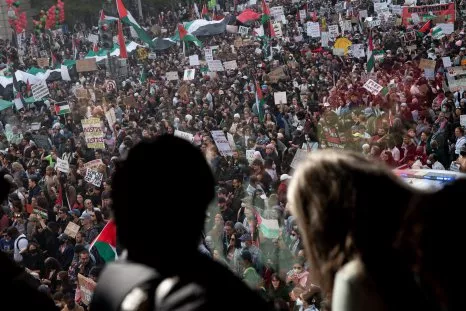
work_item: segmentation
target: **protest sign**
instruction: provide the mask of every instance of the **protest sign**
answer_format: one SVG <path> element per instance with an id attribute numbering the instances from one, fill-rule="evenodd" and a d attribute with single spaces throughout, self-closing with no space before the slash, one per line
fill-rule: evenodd
<path id="1" fill-rule="evenodd" d="M 166 75 L 167 80 L 170 81 L 178 80 L 179 79 L 178 72 L 176 71 L 170 71 L 172 72 L 167 72 Z"/>
<path id="2" fill-rule="evenodd" d="M 35 84 L 31 86 L 32 93 L 35 100 L 38 101 L 50 95 L 48 87 L 45 81 L 44 81 L 41 83 Z"/>
<path id="3" fill-rule="evenodd" d="M 100 159 L 97 159 L 89 161 L 84 164 L 84 168 L 87 169 L 97 170 L 98 167 L 103 164 L 103 161 Z"/>
<path id="4" fill-rule="evenodd" d="M 231 60 L 233 61 L 223 62 L 223 66 L 225 70 L 233 70 L 237 69 L 237 64 L 236 60 Z"/>
<path id="5" fill-rule="evenodd" d="M 103 174 L 97 171 L 91 169 L 87 169 L 86 172 L 86 174 L 84 180 L 88 183 L 89 183 L 97 187 L 100 187 L 103 179 Z"/>
<path id="6" fill-rule="evenodd" d="M 193 141 L 193 134 L 190 133 L 177 130 L 174 131 L 174 136 L 177 137 L 181 138 L 190 142 L 191 144 Z"/>
<path id="7" fill-rule="evenodd" d="M 89 34 L 87 38 L 88 41 L 93 43 L 94 44 L 98 44 L 99 40 L 99 36 L 95 34 Z"/>
<path id="8" fill-rule="evenodd" d="M 305 20 L 306 18 L 306 10 L 299 10 L 299 15 L 301 20 Z"/>
<path id="9" fill-rule="evenodd" d="M 190 55 L 189 58 L 189 65 L 192 66 L 198 66 L 200 65 L 199 60 L 199 59 L 198 55 Z"/>
<path id="10" fill-rule="evenodd" d="M 42 68 L 50 66 L 49 65 L 49 58 L 37 58 L 37 66 Z"/>
<path id="11" fill-rule="evenodd" d="M 66 160 L 61 159 L 57 157 L 56 162 L 57 160 L 55 167 L 56 170 L 67 174 L 67 172 L 68 174 L 70 169 L 69 165 L 69 162 Z"/>
<path id="12" fill-rule="evenodd" d="M 448 56 L 446 57 L 442 57 L 442 60 L 444 68 L 447 68 L 452 66 L 451 58 Z"/>
<path id="13" fill-rule="evenodd" d="M 294 169 L 296 169 L 298 164 L 306 158 L 308 154 L 308 151 L 303 149 L 297 149 L 291 164 L 289 165 Z"/>
<path id="14" fill-rule="evenodd" d="M 89 72 L 98 70 L 95 58 L 88 58 L 90 59 L 77 60 L 76 63 L 76 71 L 79 72 Z"/>
<path id="15" fill-rule="evenodd" d="M 307 25 L 307 35 L 313 38 L 317 38 L 321 36 L 320 31 L 320 26 L 318 22 L 308 22 Z"/>
<path id="16" fill-rule="evenodd" d="M 249 164 L 253 164 L 251 163 L 256 159 L 254 155 L 255 151 L 256 150 L 246 150 L 246 159 L 248 160 Z M 261 156 L 260 158 L 262 158 Z"/>
<path id="17" fill-rule="evenodd" d="M 75 239 L 78 232 L 79 232 L 80 226 L 76 224 L 71 221 L 70 221 L 66 227 L 64 231 L 64 232 L 67 236 L 72 238 Z"/>
<path id="18" fill-rule="evenodd" d="M 234 153 L 233 152 L 227 139 L 225 136 L 224 132 L 220 130 L 215 130 L 217 131 L 211 131 L 211 134 L 221 156 L 230 156 Z"/>
<path id="19" fill-rule="evenodd" d="M 287 102 L 286 92 L 274 92 L 274 99 L 275 105 L 286 104 Z"/>
<path id="20" fill-rule="evenodd" d="M 369 79 L 363 86 L 364 88 L 372 94 L 374 95 L 378 95 L 383 88 L 383 87 L 376 82 L 371 79 Z"/>
<path id="21" fill-rule="evenodd" d="M 209 70 L 209 71 L 216 72 L 220 71 L 224 71 L 224 68 L 222 64 L 221 60 L 212 60 L 214 61 L 209 61 L 207 62 Z"/>
<path id="22" fill-rule="evenodd" d="M 286 79 L 288 77 L 285 73 L 283 68 L 281 67 L 274 70 L 267 74 L 267 75 L 269 82 L 273 83 L 277 83 L 278 81 L 282 79 Z"/>
<path id="23" fill-rule="evenodd" d="M 270 7 L 270 15 L 277 19 L 282 15 L 284 15 L 284 8 L 285 7 L 281 6 Z"/>
<path id="24" fill-rule="evenodd" d="M 282 27 L 280 22 L 275 20 L 271 22 L 275 35 L 278 38 L 282 38 L 283 36 Z"/>
<path id="25" fill-rule="evenodd" d="M 38 148 L 42 148 L 47 151 L 50 150 L 51 147 L 48 136 L 44 135 L 32 135 L 32 139 Z"/>
<path id="26" fill-rule="evenodd" d="M 151 60 L 155 60 L 157 58 L 156 53 L 151 52 L 151 53 L 148 54 L 148 59 Z"/>
<path id="27" fill-rule="evenodd" d="M 117 120 L 116 121 L 116 116 L 114 108 L 113 107 L 105 113 L 106 118 L 108 123 L 111 129 L 112 128 L 113 130 L 113 125 L 115 124 Z"/>
<path id="28" fill-rule="evenodd" d="M 444 23 L 455 23 L 456 12 L 455 7 L 455 2 L 446 4 L 429 5 L 419 6 L 403 6 L 402 9 L 402 14 L 401 14 L 404 27 L 405 26 L 409 26 L 413 20 L 412 14 L 421 14 L 423 15 L 428 13 L 433 15 L 442 17 Z"/>
<path id="29" fill-rule="evenodd" d="M 243 36 L 246 36 L 248 34 L 249 30 L 250 29 L 244 26 L 239 26 L 238 33 L 239 33 Z"/>
<path id="30" fill-rule="evenodd" d="M 336 38 L 339 36 L 339 30 L 338 25 L 329 25 L 328 28 L 328 32 L 330 37 L 335 39 Z"/>
<path id="31" fill-rule="evenodd" d="M 101 128 L 100 119 L 98 118 L 91 118 L 87 119 L 84 119 L 81 121 L 86 142 L 88 148 L 95 149 L 104 149 L 105 147 L 104 140 L 103 142 L 104 135 Z"/>
<path id="32" fill-rule="evenodd" d="M 93 294 L 95 290 L 96 284 L 91 278 L 86 277 L 81 274 L 78 274 L 78 284 L 79 290 L 81 297 L 81 302 L 86 305 L 89 305 L 92 299 Z"/>
<path id="33" fill-rule="evenodd" d="M 195 69 L 186 69 L 184 72 L 183 80 L 185 81 L 189 81 L 194 79 L 195 75 Z"/>
<path id="34" fill-rule="evenodd" d="M 353 57 L 357 58 L 361 58 L 365 57 L 364 46 L 361 44 L 354 44 L 351 46 L 351 50 Z"/>
<path id="35" fill-rule="evenodd" d="M 419 68 L 424 69 L 435 69 L 436 65 L 436 61 L 431 60 L 427 59 L 421 59 L 419 64 Z"/>
<path id="36" fill-rule="evenodd" d="M 205 60 L 208 61 L 213 61 L 213 50 L 210 48 L 205 48 L 204 50 L 205 56 Z"/>

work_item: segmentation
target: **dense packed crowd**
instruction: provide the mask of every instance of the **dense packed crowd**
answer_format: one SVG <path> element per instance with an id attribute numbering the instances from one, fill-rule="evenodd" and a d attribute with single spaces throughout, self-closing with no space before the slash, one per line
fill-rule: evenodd
<path id="1" fill-rule="evenodd" d="M 202 150 L 217 179 L 217 199 L 209 209 L 204 238 L 198 249 L 228 267 L 261 295 L 283 309 L 322 310 L 326 305 L 311 266 L 304 256 L 302 239 L 295 220 L 287 205 L 287 185 L 299 160 L 307 153 L 324 148 L 350 149 L 390 167 L 466 171 L 466 140 L 463 117 L 466 113 L 466 92 L 463 88 L 449 89 L 448 68 L 461 68 L 466 60 L 463 22 L 459 16 L 454 24 L 454 31 L 436 40 L 430 32 L 419 32 L 424 23 L 405 25 L 384 23 L 371 29 L 356 16 L 349 16 L 353 26 L 335 38 L 346 38 L 366 50 L 371 45 L 377 54 L 374 72 L 367 72 L 366 57 L 356 57 L 354 50 L 340 54 L 334 49 L 322 46 L 322 37 L 311 37 L 305 29 L 308 21 L 320 22 L 322 29 L 338 22 L 334 10 L 319 10 L 319 5 L 296 2 L 271 1 L 270 6 L 283 6 L 286 23 L 281 24 L 281 37 L 266 38 L 270 33 L 266 26 L 265 36 L 246 36 L 252 40 L 237 45 L 239 34 L 227 32 L 214 36 L 199 37 L 205 47 L 214 48 L 213 59 L 236 60 L 237 69 L 210 72 L 204 63 L 189 66 L 189 55 L 204 58 L 204 49 L 187 43 L 183 50 L 180 44 L 158 52 L 153 60 L 131 52 L 128 61 L 128 76 L 114 88 L 108 88 L 110 78 L 105 69 L 77 74 L 73 81 L 48 80 L 49 97 L 28 104 L 22 109 L 8 108 L 1 111 L 0 136 L 0 157 L 2 169 L 8 170 L 12 191 L 0 210 L 0 249 L 30 273 L 39 290 L 47 294 L 64 310 L 80 310 L 88 303 L 78 285 L 78 274 L 97 282 L 100 272 L 106 261 L 91 244 L 111 219 L 111 176 L 119 162 L 137 142 L 162 135 L 173 135 L 186 137 Z M 77 55 L 82 57 L 94 48 L 86 39 L 93 29 L 84 25 L 51 41 L 44 34 L 37 43 L 39 50 L 50 49 L 56 54 L 58 64 Z M 191 4 L 146 18 L 147 29 L 157 25 L 171 32 L 181 20 L 195 20 L 196 13 Z M 28 37 L 25 43 L 26 53 L 21 56 L 7 39 L 0 48 L 2 64 L 24 70 L 35 65 L 36 57 L 28 53 L 34 39 Z M 89 148 L 81 120 L 89 118 L 98 118 L 103 135 L 103 148 Z M 194 78 L 188 81 L 167 79 L 166 72 L 177 72 L 181 78 L 188 68 L 196 69 Z M 248 27 L 250 33 L 261 25 L 260 19 L 243 25 L 233 20 L 229 23 Z M 364 86 L 369 79 L 384 88 L 378 92 L 370 92 Z M 32 94 L 28 83 L 18 82 L 19 89 L 27 98 Z M 69 102 L 70 113 L 61 114 L 55 104 Z M 87 178 L 89 168 L 100 174 L 100 184 Z M 163 176 L 149 176 L 144 180 L 133 182 L 163 182 Z M 435 61 L 429 72 L 420 67 L 421 60 Z M 12 99 L 12 87 L 2 87 L 3 99 Z M 221 131 L 227 144 L 221 144 L 212 131 Z M 222 11 L 234 11 L 222 4 L 216 11 L 217 15 L 228 15 Z M 57 170 L 58 160 L 67 161 L 69 169 Z M 235 11 L 240 14 L 248 4 L 238 2 Z M 79 226 L 78 232 L 66 231 L 70 222 Z M 415 30 L 415 37 L 406 43 L 406 34 Z M 82 90 L 91 90 L 87 98 L 78 97 Z M 286 92 L 284 99 L 277 100 L 276 93 Z M 140 171 L 155 163 L 141 163 Z M 249 8 L 261 12 L 259 3 Z M 368 15 L 378 15 L 370 5 Z M 153 194 L 143 193 L 136 195 L 158 196 L 155 188 Z M 145 215 L 143 207 L 135 212 Z M 107 117 L 110 110 L 115 119 Z M 306 15 L 299 19 L 302 9 Z"/>

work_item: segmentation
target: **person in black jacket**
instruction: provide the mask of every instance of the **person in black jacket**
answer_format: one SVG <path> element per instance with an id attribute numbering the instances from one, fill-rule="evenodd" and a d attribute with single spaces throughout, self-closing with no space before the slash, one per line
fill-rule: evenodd
<path id="1" fill-rule="evenodd" d="M 2 310 L 42 310 L 47 311 L 58 310 L 55 306 L 53 300 L 49 299 L 46 295 L 39 293 L 36 289 L 40 284 L 38 281 L 12 262 L 5 253 L 0 252 L 0 276 L 1 274 L 0 291 L 3 297 L 8 297 L 8 299 L 3 299 L 1 305 Z M 10 189 L 10 184 L 4 177 L 6 172 L 2 170 L 0 173 L 0 202 L 6 199 Z"/>
<path id="2" fill-rule="evenodd" d="M 100 276 L 90 307 L 93 310 L 120 310 L 121 306 L 130 303 L 134 306 L 133 310 L 241 310 L 245 307 L 249 310 L 270 310 L 269 305 L 224 266 L 199 253 L 198 247 L 205 220 L 207 206 L 214 198 L 214 179 L 208 164 L 200 151 L 190 143 L 177 137 L 164 135 L 151 142 L 141 142 L 130 150 L 128 157 L 120 166 L 113 177 L 112 188 L 112 207 L 117 228 L 117 236 L 122 245 L 126 247 L 128 260 L 107 265 Z M 155 183 L 134 183 L 143 176 L 163 176 L 163 182 Z M 183 230 L 172 230 L 169 222 L 161 222 L 154 226 L 154 218 L 161 219 L 176 219 L 177 227 Z M 144 217 L 140 217 L 140 212 L 134 211 L 134 206 L 148 206 L 156 204 L 157 208 L 148 208 Z M 138 195 L 136 193 L 150 193 L 158 196 L 154 202 L 154 196 Z M 153 163 L 142 171 L 140 163 Z M 241 300 L 228 300 L 232 292 Z M 157 250 L 149 246 L 157 244 Z M 227 292 L 221 284 L 228 286 Z"/>

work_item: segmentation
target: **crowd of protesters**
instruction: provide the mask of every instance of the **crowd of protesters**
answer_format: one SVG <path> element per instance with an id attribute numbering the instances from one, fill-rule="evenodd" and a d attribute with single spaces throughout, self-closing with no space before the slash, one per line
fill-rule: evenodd
<path id="1" fill-rule="evenodd" d="M 111 177 L 119 160 L 126 157 L 129 149 L 140 141 L 163 135 L 174 135 L 176 131 L 193 134 L 193 143 L 202 150 L 217 180 L 217 198 L 207 214 L 205 236 L 198 249 L 228 267 L 267 300 L 273 301 L 280 310 L 325 310 L 325 301 L 312 267 L 305 258 L 302 239 L 296 222 L 287 205 L 287 185 L 293 174 L 293 160 L 297 153 L 327 148 L 349 149 L 390 167 L 466 171 L 466 137 L 461 115 L 466 115 L 466 92 L 448 90 L 442 57 L 450 57 L 453 66 L 461 66 L 465 59 L 466 39 L 461 18 L 456 19 L 454 32 L 435 41 L 429 33 L 420 33 L 409 45 L 418 47 L 413 50 L 404 43 L 402 35 L 411 29 L 417 30 L 423 25 L 375 27 L 370 31 L 375 50 L 382 51 L 383 57 L 377 58 L 374 73 L 366 73 L 366 59 L 353 57 L 351 53 L 341 56 L 333 56 L 332 49 L 322 48 L 320 39 L 308 37 L 303 27 L 316 11 L 317 20 L 326 16 L 329 25 L 332 11 L 320 13 L 310 3 L 305 21 L 296 17 L 305 4 L 271 1 L 270 5 L 284 6 L 287 23 L 282 26 L 283 38 L 271 38 L 270 49 L 264 50 L 262 39 L 253 39 L 252 44 L 233 47 L 238 68 L 213 74 L 197 66 L 195 78 L 189 81 L 167 81 L 165 74 L 175 70 L 182 76 L 189 63 L 187 56 L 196 54 L 203 58 L 203 49 L 189 44 L 184 54 L 180 45 L 156 53 L 156 59 L 140 59 L 135 53 L 129 56 L 127 77 L 113 89 L 106 88 L 109 78 L 105 70 L 81 74 L 73 81 L 48 81 L 50 96 L 18 111 L 12 108 L 1 111 L 0 156 L 2 169 L 8 170 L 12 191 L 0 210 L 0 249 L 30 273 L 40 291 L 49 295 L 62 310 L 81 310 L 84 306 L 77 285 L 78 273 L 97 281 L 105 261 L 89 246 L 111 218 Z M 91 28 L 75 27 L 73 35 L 65 35 L 49 48 L 57 52 L 58 62 L 73 56 L 74 45 L 83 57 L 93 46 L 83 38 Z M 171 32 L 181 20 L 195 19 L 195 11 L 187 5 L 146 20 L 148 28 L 156 24 Z M 89 117 L 101 118 L 105 149 L 89 149 L 80 121 Z M 210 37 L 199 37 L 205 47 L 219 46 L 215 55 L 230 54 L 238 34 L 225 33 Z M 211 135 L 212 130 L 220 130 L 232 136 L 231 155 L 223 156 Z M 85 182 L 85 164 L 98 159 L 96 170 L 104 175 L 101 187 Z M 354 43 L 367 44 L 369 28 L 355 27 L 344 35 Z M 436 60 L 435 77 L 428 79 L 419 67 L 420 59 Z M 4 64 L 20 58 L 6 40 L 1 47 Z M 369 77 L 387 90 L 373 96 L 363 86 Z M 71 112 L 64 115 L 57 114 L 54 103 L 69 101 Z M 76 98 L 76 89 L 93 89 L 95 96 L 84 100 Z M 70 171 L 66 174 L 55 169 L 58 157 L 69 162 Z M 81 228 L 74 238 L 63 233 L 70 221 Z M 17 69 L 34 65 L 34 56 L 24 55 Z M 114 108 L 116 123 L 110 126 L 104 113 Z M 277 82 L 268 73 L 282 67 L 285 73 Z M 274 92 L 286 92 L 286 102 L 275 103 Z M 133 182 L 163 182 L 163 176 L 148 176 L 143 180 Z M 139 193 L 134 195 L 152 196 L 156 208 L 158 194 L 154 185 L 154 193 Z M 38 136 L 48 136 L 48 147 L 33 140 Z M 154 225 L 159 221 L 173 222 L 173 230 L 183 230 L 176 227 L 176 219 L 154 219 Z M 25 83 L 19 83 L 24 95 L 31 91 Z M 140 163 L 141 173 L 145 167 L 162 163 Z M 263 105 L 256 99 L 259 89 L 263 96 Z M 144 216 L 144 206 L 133 211 Z M 39 128 L 31 129 L 30 124 L 40 122 Z M 278 227 L 267 227 L 274 222 Z M 48 44 L 46 39 L 38 44 Z"/>

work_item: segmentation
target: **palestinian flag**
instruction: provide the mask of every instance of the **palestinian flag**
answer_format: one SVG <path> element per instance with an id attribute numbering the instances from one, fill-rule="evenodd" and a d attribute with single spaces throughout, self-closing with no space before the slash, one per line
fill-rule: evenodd
<path id="1" fill-rule="evenodd" d="M 90 252 L 95 246 L 95 248 L 102 259 L 106 262 L 114 261 L 118 256 L 116 250 L 116 226 L 112 219 L 105 226 L 101 232 L 92 243 L 90 247 Z"/>
<path id="2" fill-rule="evenodd" d="M 240 22 L 244 24 L 253 22 L 260 19 L 261 18 L 261 14 L 258 13 L 251 9 L 246 9 L 235 18 Z"/>
<path id="3" fill-rule="evenodd" d="M 436 26 L 431 30 L 432 34 L 432 38 L 436 40 L 439 40 L 446 36 L 445 35 L 443 32 L 442 28 L 440 26 Z"/>
<path id="4" fill-rule="evenodd" d="M 368 45 L 367 56 L 367 62 L 366 69 L 368 73 L 373 72 L 374 72 L 375 64 L 375 59 L 373 53 L 374 48 L 373 45 L 372 37 L 373 36 L 369 35 Z"/>
<path id="5" fill-rule="evenodd" d="M 262 0 L 262 16 L 261 20 L 262 24 L 264 24 L 268 21 L 270 21 L 270 10 L 265 0 Z"/>
<path id="6" fill-rule="evenodd" d="M 125 39 L 123 33 L 122 25 L 121 21 L 118 21 L 118 42 L 120 49 L 120 58 L 128 58 L 127 50 L 126 48 Z"/>
<path id="7" fill-rule="evenodd" d="M 104 11 L 102 9 L 101 12 L 99 22 L 100 25 L 105 24 L 109 24 L 118 21 L 118 18 L 116 17 L 109 16 L 105 15 Z"/>
<path id="8" fill-rule="evenodd" d="M 432 20 L 430 20 L 426 22 L 419 30 L 419 32 L 424 33 L 425 33 L 429 32 L 432 27 Z"/>
<path id="9" fill-rule="evenodd" d="M 256 81 L 255 87 L 256 89 L 256 102 L 258 113 L 260 115 L 258 115 L 260 122 L 263 122 L 264 118 L 264 100 L 262 91 L 260 86 L 258 82 Z"/>
<path id="10" fill-rule="evenodd" d="M 206 5 L 204 4 L 202 8 L 201 14 L 201 18 L 206 19 L 204 20 L 208 20 L 210 19 L 209 12 Z"/>
<path id="11" fill-rule="evenodd" d="M 66 102 L 60 102 L 55 104 L 55 109 L 56 115 L 64 115 L 70 113 L 70 107 L 68 103 Z"/>
<path id="12" fill-rule="evenodd" d="M 151 41 L 153 41 L 153 49 L 156 50 L 164 50 L 169 48 L 176 44 L 176 41 L 170 38 L 155 38 Z"/>
<path id="13" fill-rule="evenodd" d="M 180 40 L 186 42 L 193 42 L 196 46 L 201 47 L 202 47 L 202 42 L 197 39 L 194 35 L 188 33 L 182 24 L 178 24 L 178 29 Z"/>
<path id="14" fill-rule="evenodd" d="M 116 0 L 117 8 L 121 21 L 127 25 L 133 27 L 139 37 L 142 41 L 146 43 L 150 46 L 152 46 L 152 41 L 151 39 L 144 29 L 138 24 L 129 11 L 127 11 L 123 4 L 122 0 Z"/>

